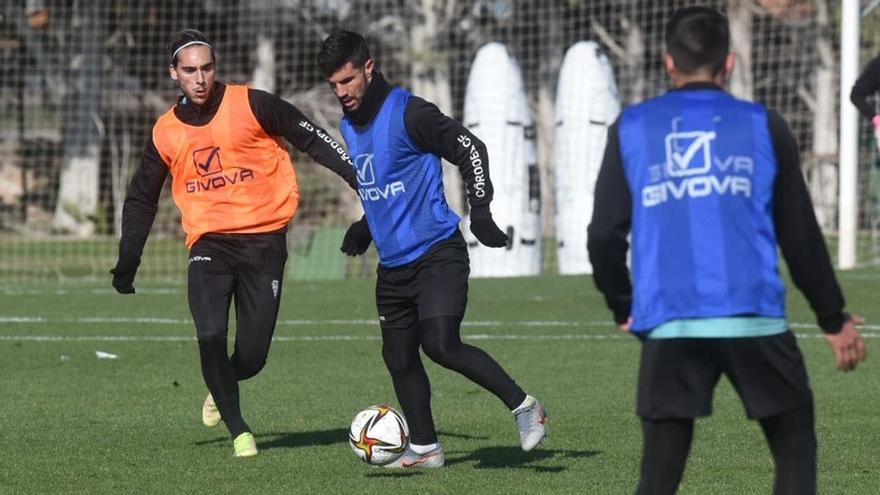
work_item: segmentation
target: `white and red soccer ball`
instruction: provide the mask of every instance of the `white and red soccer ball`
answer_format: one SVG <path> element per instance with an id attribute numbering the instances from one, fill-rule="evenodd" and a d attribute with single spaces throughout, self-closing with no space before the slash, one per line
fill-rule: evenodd
<path id="1" fill-rule="evenodd" d="M 359 412 L 352 421 L 349 434 L 349 443 L 355 454 L 365 462 L 372 465 L 386 465 L 398 459 L 405 451 L 409 442 L 409 433 L 408 426 L 403 416 L 391 406 L 382 404 L 369 407 Z"/>

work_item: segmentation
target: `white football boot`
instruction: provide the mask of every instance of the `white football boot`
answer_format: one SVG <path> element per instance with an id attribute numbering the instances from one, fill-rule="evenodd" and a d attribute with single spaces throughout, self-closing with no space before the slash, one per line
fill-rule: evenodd
<path id="1" fill-rule="evenodd" d="M 403 455 L 391 463 L 382 466 L 388 468 L 439 468 L 444 466 L 445 462 L 445 455 L 443 451 L 442 446 L 438 443 L 436 448 L 424 453 L 420 454 L 416 452 L 410 447 L 407 448 Z"/>
<path id="2" fill-rule="evenodd" d="M 209 393 L 204 401 L 202 409 L 202 421 L 205 426 L 212 427 L 220 423 L 221 419 L 221 415 L 217 407 L 211 394 Z"/>
<path id="3" fill-rule="evenodd" d="M 519 432 L 522 451 L 530 451 L 543 441 L 547 434 L 547 428 L 546 424 L 547 416 L 545 409 L 539 401 L 531 395 L 527 395 L 522 404 L 512 411 L 514 415 L 517 427 Z"/>

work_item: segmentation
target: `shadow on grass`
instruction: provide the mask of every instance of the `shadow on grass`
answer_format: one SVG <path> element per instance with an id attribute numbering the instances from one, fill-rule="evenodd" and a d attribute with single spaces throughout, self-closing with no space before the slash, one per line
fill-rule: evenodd
<path id="1" fill-rule="evenodd" d="M 348 430 L 342 429 L 330 429 L 332 430 L 281 433 L 283 432 L 265 433 L 256 435 L 259 447 L 263 449 L 282 448 L 293 448 L 339 444 L 348 442 Z"/>
<path id="2" fill-rule="evenodd" d="M 369 472 L 365 477 L 374 479 L 381 478 L 400 479 L 424 475 L 424 470 L 410 469 L 388 469 L 380 467 L 376 467 L 374 471 Z"/>
<path id="3" fill-rule="evenodd" d="M 330 429 L 332 430 L 296 432 L 268 432 L 255 434 L 257 441 L 258 449 L 287 448 L 295 448 L 315 446 L 322 446 L 343 443 L 347 443 L 348 431 L 343 429 Z M 204 445 L 230 441 L 228 437 L 219 437 L 215 439 L 195 442 L 195 445 Z"/>
<path id="4" fill-rule="evenodd" d="M 500 469 L 512 468 L 529 469 L 539 473 L 550 473 L 559 472 L 569 469 L 565 466 L 550 466 L 536 465 L 537 463 L 548 460 L 561 460 L 589 458 L 598 455 L 602 451 L 590 450 L 570 450 L 538 449 L 531 452 L 523 452 L 519 447 L 489 447 L 477 449 L 461 457 L 447 458 L 446 464 L 451 465 L 468 462 L 474 462 L 475 469 Z"/>
<path id="5" fill-rule="evenodd" d="M 273 432 L 255 433 L 258 449 L 287 448 L 298 448 L 302 447 L 334 445 L 348 442 L 348 430 L 342 429 L 329 429 L 331 430 L 295 432 Z M 469 440 L 485 440 L 487 437 L 445 432 L 439 435 Z M 231 442 L 229 437 L 224 436 L 208 440 L 194 442 L 194 445 L 208 445 Z"/>

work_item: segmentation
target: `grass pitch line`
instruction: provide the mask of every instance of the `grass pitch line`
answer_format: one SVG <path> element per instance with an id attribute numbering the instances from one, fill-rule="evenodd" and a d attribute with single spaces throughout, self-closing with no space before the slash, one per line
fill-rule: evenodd
<path id="1" fill-rule="evenodd" d="M 86 294 L 103 295 L 115 295 L 116 291 L 112 288 L 90 288 L 73 286 L 68 288 L 57 288 L 53 289 L 35 288 L 0 287 L 0 295 L 7 296 L 62 296 Z M 185 288 L 142 288 L 138 287 L 137 292 L 140 295 L 174 295 L 185 293 Z"/>
<path id="2" fill-rule="evenodd" d="M 124 317 L 91 317 L 57 318 L 41 316 L 0 316 L 0 323 L 39 324 L 123 324 L 136 325 L 147 324 L 170 325 L 192 325 L 192 320 L 187 318 Z M 489 328 L 512 327 L 532 327 L 545 328 L 560 327 L 571 328 L 594 327 L 612 327 L 610 320 L 577 321 L 569 320 L 519 320 L 509 321 L 487 320 L 466 320 L 462 322 L 462 327 L 480 327 Z M 378 327 L 378 320 L 369 319 L 287 319 L 278 321 L 277 326 L 363 326 Z M 790 322 L 789 326 L 794 329 L 816 329 L 817 334 L 821 335 L 816 324 L 801 322 Z M 880 330 L 880 324 L 866 324 L 859 327 L 864 331 Z"/>
<path id="3" fill-rule="evenodd" d="M 148 324 L 171 325 L 192 325 L 192 320 L 188 318 L 123 317 L 85 317 L 59 318 L 27 315 L 29 316 L 0 316 L 0 323 L 77 324 Z M 536 327 L 596 327 L 611 326 L 611 321 L 494 321 L 490 320 L 480 321 L 466 321 L 461 324 L 466 327 L 503 327 L 507 326 Z M 378 319 L 286 319 L 277 321 L 277 326 L 363 326 L 378 327 Z"/>
<path id="4" fill-rule="evenodd" d="M 0 335 L 0 341 L 33 342 L 196 342 L 195 336 L 141 336 L 101 335 L 79 336 L 47 335 Z M 464 340 L 501 340 L 536 341 L 586 341 L 629 340 L 635 337 L 619 333 L 607 335 L 582 334 L 540 335 L 515 335 L 469 334 L 463 335 Z M 319 335 L 315 336 L 274 336 L 272 341 L 281 342 L 368 341 L 377 341 L 382 338 L 378 335 Z M 821 338 L 822 334 L 814 334 L 796 334 L 799 339 Z M 880 333 L 862 333 L 862 338 L 871 339 L 880 337 Z"/>

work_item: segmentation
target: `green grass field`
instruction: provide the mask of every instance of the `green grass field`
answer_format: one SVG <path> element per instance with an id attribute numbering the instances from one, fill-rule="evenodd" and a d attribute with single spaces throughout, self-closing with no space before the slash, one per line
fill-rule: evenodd
<path id="1" fill-rule="evenodd" d="M 117 296 L 108 285 L 0 285 L 0 425 L 0 493 L 212 493 L 555 493 L 628 494 L 636 487 L 641 443 L 639 424 L 633 411 L 639 343 L 615 330 L 589 277 L 549 277 L 472 281 L 470 306 L 463 333 L 466 340 L 487 350 L 530 392 L 542 398 L 550 415 L 551 438 L 538 450 L 527 455 L 519 450 L 513 419 L 498 400 L 460 376 L 429 363 L 435 419 L 449 462 L 443 470 L 398 472 L 369 467 L 356 458 L 347 443 L 347 428 L 355 412 L 376 402 L 397 403 L 381 359 L 373 299 L 373 280 L 363 279 L 341 282 L 288 282 L 269 363 L 259 376 L 242 384 L 243 410 L 256 435 L 261 455 L 252 459 L 235 459 L 223 426 L 208 430 L 200 424 L 200 407 L 205 393 L 183 285 L 140 285 L 137 296 Z M 880 428 L 880 370 L 873 356 L 853 375 L 837 372 L 830 352 L 799 293 L 790 290 L 789 312 L 807 361 L 817 402 L 821 494 L 875 494 L 880 486 Z M 771 492 L 773 465 L 757 424 L 748 422 L 728 382 L 716 391 L 715 415 L 698 423 L 693 449 L 680 494 L 758 494 Z M 866 316 L 869 352 L 876 353 L 880 309 L 876 294 L 880 269 L 841 273 L 850 309 Z M 96 350 L 116 354 L 119 359 L 98 359 Z"/>

